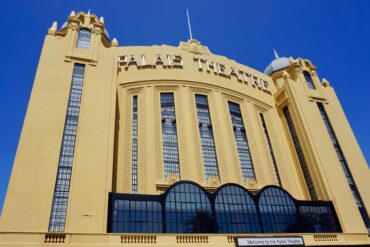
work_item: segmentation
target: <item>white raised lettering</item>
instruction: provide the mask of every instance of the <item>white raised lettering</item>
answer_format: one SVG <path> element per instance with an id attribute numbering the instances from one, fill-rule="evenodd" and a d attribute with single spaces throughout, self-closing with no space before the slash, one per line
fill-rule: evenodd
<path id="1" fill-rule="evenodd" d="M 240 72 L 243 76 L 245 85 L 246 84 L 248 84 L 248 79 L 251 75 L 248 73 L 243 71 L 239 71 L 239 74 Z"/>
<path id="2" fill-rule="evenodd" d="M 225 66 L 223 64 L 217 63 L 218 74 L 224 76 L 226 76 L 225 70 Z"/>
<path id="3" fill-rule="evenodd" d="M 132 64 L 134 64 L 138 67 L 140 67 L 140 64 L 135 56 L 136 55 L 131 55 L 129 59 L 128 60 L 126 67 L 127 68 Z"/>
<path id="4" fill-rule="evenodd" d="M 242 79 L 239 74 L 239 70 L 233 67 L 231 67 L 231 70 L 229 74 L 229 77 L 234 76 L 236 77 L 238 81 L 242 81 Z"/>
<path id="5" fill-rule="evenodd" d="M 159 65 L 160 64 L 164 66 L 166 66 L 166 65 L 165 61 L 161 55 L 162 54 L 157 54 L 156 59 L 154 63 L 154 65 Z"/>
<path id="6" fill-rule="evenodd" d="M 265 91 L 269 91 L 268 88 L 268 82 L 264 80 L 260 79 L 262 85 L 262 89 Z"/>
<path id="7" fill-rule="evenodd" d="M 127 56 L 125 55 L 123 56 L 119 56 L 118 59 L 118 66 L 120 67 L 127 63 Z"/>
<path id="8" fill-rule="evenodd" d="M 168 66 L 172 66 L 172 64 L 171 55 L 169 54 L 167 54 L 167 64 Z"/>
<path id="9" fill-rule="evenodd" d="M 147 55 L 143 54 L 141 56 L 141 68 L 150 68 L 153 66 L 151 64 L 147 64 L 146 61 L 146 56 Z"/>
<path id="10" fill-rule="evenodd" d="M 203 59 L 195 57 L 194 56 L 193 60 L 198 62 L 198 68 L 201 72 L 203 69 Z"/>
<path id="11" fill-rule="evenodd" d="M 183 63 L 182 56 L 180 55 L 174 55 L 173 58 L 173 67 L 183 68 L 181 67 L 183 67 Z"/>
<path id="12" fill-rule="evenodd" d="M 261 88 L 261 84 L 260 83 L 259 78 L 253 75 L 252 75 L 251 79 L 252 77 L 252 86 L 256 87 Z"/>
<path id="13" fill-rule="evenodd" d="M 210 63 L 208 60 L 205 60 L 206 65 L 208 73 L 212 67 L 213 69 L 215 74 L 217 74 L 217 65 L 213 62 Z"/>

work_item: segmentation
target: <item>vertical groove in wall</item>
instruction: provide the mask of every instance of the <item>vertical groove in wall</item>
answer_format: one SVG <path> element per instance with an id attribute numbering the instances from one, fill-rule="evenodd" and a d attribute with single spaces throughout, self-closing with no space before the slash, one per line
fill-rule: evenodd
<path id="1" fill-rule="evenodd" d="M 147 87 L 143 89 L 143 92 L 138 103 L 138 124 L 139 128 L 138 135 L 138 182 L 139 180 L 138 187 L 138 193 L 146 193 L 147 183 L 147 176 L 146 178 L 147 168 L 148 156 L 147 151 L 148 143 L 147 138 L 148 140 L 148 130 L 147 117 L 149 109 L 147 108 L 148 94 L 148 89 Z"/>
<path id="2" fill-rule="evenodd" d="M 217 91 L 213 91 L 209 96 L 208 100 L 209 102 L 209 111 L 212 123 L 212 128 L 214 136 L 214 140 L 219 172 L 220 180 L 223 183 L 230 181 L 230 169 L 228 166 L 228 159 L 229 151 L 228 153 L 225 141 L 225 134 L 223 130 L 225 129 L 225 121 L 224 121 L 226 117 L 223 110 L 222 110 L 225 106 L 225 102 L 221 94 Z"/>
<path id="3" fill-rule="evenodd" d="M 187 120 L 189 106 L 183 102 L 187 96 L 187 91 L 185 87 L 180 87 L 174 92 L 175 98 L 175 107 L 177 122 L 176 120 L 177 126 L 178 144 L 179 154 L 180 166 L 181 180 L 191 180 L 193 177 L 191 173 L 190 158 L 190 150 L 186 147 L 188 146 L 186 138 L 187 138 L 186 134 L 186 130 L 192 127 L 186 123 L 188 123 Z"/>
<path id="4" fill-rule="evenodd" d="M 121 101 L 124 102 L 124 107 L 122 107 L 124 112 L 122 112 L 120 122 L 121 122 L 120 133 L 121 131 L 120 138 L 122 144 L 119 149 L 121 153 L 117 154 L 120 158 L 118 159 L 120 163 L 118 165 L 120 169 L 119 179 L 117 179 L 122 185 L 122 192 L 127 193 L 131 191 L 131 176 L 126 176 L 132 173 L 131 168 L 131 156 L 132 148 L 131 144 L 132 142 L 132 138 L 128 138 L 132 135 L 132 124 L 131 119 L 128 115 L 132 115 L 131 99 L 132 95 L 126 90 L 122 89 L 124 92 L 121 93 L 122 97 Z"/>
<path id="5" fill-rule="evenodd" d="M 161 129 L 160 104 L 160 99 L 159 95 L 160 91 L 156 88 L 155 87 L 154 94 L 153 106 L 154 110 L 154 124 L 155 146 L 155 165 L 155 173 L 156 181 L 163 181 L 163 166 L 162 143 Z"/>

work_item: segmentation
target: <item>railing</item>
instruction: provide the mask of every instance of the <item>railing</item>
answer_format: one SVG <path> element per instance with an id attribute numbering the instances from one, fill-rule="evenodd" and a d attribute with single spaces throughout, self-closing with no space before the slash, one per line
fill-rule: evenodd
<path id="1" fill-rule="evenodd" d="M 208 243 L 208 236 L 204 235 L 177 235 L 176 238 L 177 243 Z"/>
<path id="2" fill-rule="evenodd" d="M 147 244 L 152 244 L 157 243 L 157 236 L 153 235 L 121 235 L 121 243 L 126 244 L 142 243 Z"/>
<path id="3" fill-rule="evenodd" d="M 49 234 L 45 234 L 44 243 L 57 244 L 61 244 L 65 243 L 66 235 L 67 234 L 59 233 L 47 233 Z"/>
<path id="4" fill-rule="evenodd" d="M 335 234 L 321 234 L 319 235 L 315 235 L 313 236 L 315 241 L 338 241 L 337 235 Z"/>

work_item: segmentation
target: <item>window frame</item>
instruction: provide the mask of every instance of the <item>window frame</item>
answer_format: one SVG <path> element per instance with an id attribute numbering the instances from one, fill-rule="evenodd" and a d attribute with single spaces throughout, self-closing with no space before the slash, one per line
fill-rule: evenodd
<path id="1" fill-rule="evenodd" d="M 305 70 L 304 69 L 303 73 L 302 73 L 304 78 L 306 82 L 306 84 L 309 89 L 316 90 L 317 88 L 315 84 L 314 80 L 311 73 L 309 71 Z"/>
<path id="2" fill-rule="evenodd" d="M 89 28 L 83 27 L 79 29 L 77 34 L 76 45 L 75 47 L 81 49 L 85 49 L 87 50 L 91 48 L 92 32 Z M 88 43 L 87 40 L 87 36 L 85 37 L 83 36 L 88 34 L 87 33 L 89 34 L 88 39 Z M 85 32 L 86 31 L 88 32 Z M 86 45 L 87 44 L 89 45 Z"/>

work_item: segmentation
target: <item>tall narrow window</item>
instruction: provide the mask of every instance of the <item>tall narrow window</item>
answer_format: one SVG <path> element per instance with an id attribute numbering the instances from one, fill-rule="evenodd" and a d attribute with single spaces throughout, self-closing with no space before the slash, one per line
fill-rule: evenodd
<path id="1" fill-rule="evenodd" d="M 255 178 L 254 169 L 249 147 L 246 133 L 239 105 L 232 102 L 228 102 L 229 110 L 234 133 L 235 140 L 237 147 L 242 175 L 244 180 L 251 178 Z"/>
<path id="2" fill-rule="evenodd" d="M 68 103 L 61 148 L 58 165 L 58 168 L 54 193 L 51 213 L 49 225 L 49 232 L 63 232 L 65 224 L 68 201 L 70 183 L 73 161 L 79 114 L 83 84 L 85 65 L 79 64 L 75 64 L 74 67 Z"/>
<path id="3" fill-rule="evenodd" d="M 332 143 L 337 155 L 342 168 L 345 174 L 348 183 L 361 215 L 366 226 L 369 232 L 370 232 L 370 219 L 368 214 L 365 208 L 361 197 L 352 175 L 350 171 L 349 167 L 343 152 L 341 148 L 335 133 L 333 129 L 327 114 L 323 104 L 321 102 L 317 102 L 318 107 L 321 115 L 324 122 L 329 135 L 331 139 Z"/>
<path id="4" fill-rule="evenodd" d="M 175 174 L 180 178 L 179 156 L 178 151 L 178 146 L 176 124 L 176 119 L 174 101 L 174 97 L 173 93 L 160 93 L 161 103 L 162 128 L 163 153 L 164 167 L 164 175 L 166 179 L 169 174 Z"/>
<path id="5" fill-rule="evenodd" d="M 268 146 L 269 152 L 273 167 L 273 169 L 276 180 L 281 187 L 281 181 L 280 176 L 278 170 L 276 159 L 274 154 L 271 142 L 267 128 L 263 113 L 260 113 L 260 116 L 261 122 L 265 136 L 266 141 Z"/>
<path id="6" fill-rule="evenodd" d="M 307 85 L 310 89 L 316 89 L 316 88 L 313 81 L 311 76 L 309 72 L 305 71 L 303 71 L 303 74 L 305 78 Z"/>
<path id="7" fill-rule="evenodd" d="M 317 195 L 313 182 L 307 163 L 300 143 L 294 124 L 289 111 L 288 107 L 287 106 L 283 108 L 283 111 L 288 127 L 293 143 L 299 163 L 301 167 L 303 174 L 310 196 L 312 200 L 318 200 Z"/>
<path id="8" fill-rule="evenodd" d="M 90 47 L 91 35 L 91 31 L 89 29 L 83 28 L 79 30 L 78 34 L 77 43 L 76 47 L 78 48 L 89 49 Z"/>
<path id="9" fill-rule="evenodd" d="M 137 194 L 138 190 L 138 98 L 135 94 L 133 97 L 132 111 L 133 109 L 132 129 L 132 192 Z"/>
<path id="10" fill-rule="evenodd" d="M 198 122 L 202 148 L 203 158 L 205 173 L 205 178 L 207 182 L 210 176 L 214 176 L 219 178 L 218 164 L 217 162 L 216 153 L 213 134 L 211 121 L 209 112 L 208 101 L 207 96 L 203 95 L 195 95 Z"/>

